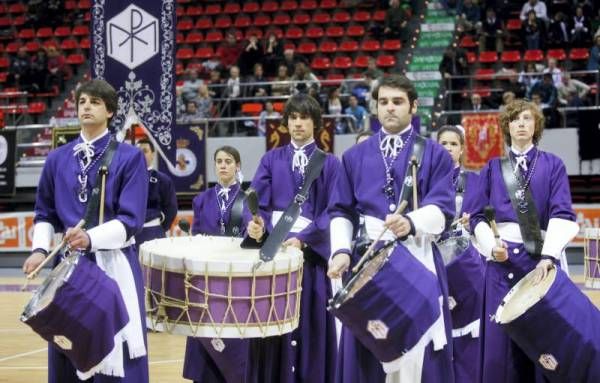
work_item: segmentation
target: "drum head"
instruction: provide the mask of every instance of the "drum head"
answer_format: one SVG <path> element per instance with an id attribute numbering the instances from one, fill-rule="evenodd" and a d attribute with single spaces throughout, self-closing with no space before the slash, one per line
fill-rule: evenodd
<path id="1" fill-rule="evenodd" d="M 53 300 L 57 291 L 69 277 L 77 264 L 78 255 L 73 255 L 64 259 L 52 270 L 48 276 L 36 291 L 31 299 L 26 306 L 20 320 L 25 321 L 34 316 L 49 305 Z"/>
<path id="2" fill-rule="evenodd" d="M 498 308 L 495 317 L 496 322 L 502 324 L 509 323 L 516 319 L 542 299 L 546 294 L 552 285 L 556 277 L 557 272 L 556 268 L 552 268 L 548 273 L 547 277 L 538 284 L 533 286 L 533 279 L 535 275 L 535 269 L 522 278 L 507 294 Z"/>

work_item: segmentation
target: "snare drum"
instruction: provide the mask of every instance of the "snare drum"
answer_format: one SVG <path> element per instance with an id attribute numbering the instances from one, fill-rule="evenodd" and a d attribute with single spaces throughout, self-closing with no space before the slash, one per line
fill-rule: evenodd
<path id="1" fill-rule="evenodd" d="M 293 331 L 298 325 L 299 318 L 303 264 L 302 252 L 298 249 L 290 247 L 280 250 L 271 262 L 259 263 L 259 249 L 240 249 L 241 238 L 219 237 L 197 235 L 192 237 L 163 238 L 144 243 L 140 248 L 141 263 L 144 267 L 146 296 L 147 322 L 149 328 L 186 336 L 216 338 L 247 338 L 280 335 Z"/>
<path id="2" fill-rule="evenodd" d="M 436 276 L 431 272 L 402 246 L 398 246 L 391 251 L 381 251 L 365 264 L 363 268 L 338 291 L 330 303 L 329 308 L 363 345 L 385 364 L 395 361 L 422 341 L 424 336 L 441 315 L 440 292 Z M 443 334 L 443 323 L 441 329 Z"/>
<path id="3" fill-rule="evenodd" d="M 83 256 L 73 255 L 62 260 L 51 272 L 34 294 L 21 315 L 21 320 L 47 341 L 59 347 L 71 361 L 77 370 L 85 374 L 93 368 L 100 369 L 104 360 L 118 343 L 123 341 L 118 334 L 130 320 L 117 283 L 94 263 Z"/>
<path id="4" fill-rule="evenodd" d="M 600 312 L 569 278 L 563 270 L 553 268 L 542 282 L 534 286 L 532 280 L 535 270 L 523 277 L 508 293 L 498 308 L 494 318 L 504 329 L 510 337 L 541 370 L 550 381 L 565 382 L 600 382 Z"/>
<path id="5" fill-rule="evenodd" d="M 585 286 L 589 288 L 600 289 L 600 228 L 586 228 L 584 234 L 584 266 Z"/>

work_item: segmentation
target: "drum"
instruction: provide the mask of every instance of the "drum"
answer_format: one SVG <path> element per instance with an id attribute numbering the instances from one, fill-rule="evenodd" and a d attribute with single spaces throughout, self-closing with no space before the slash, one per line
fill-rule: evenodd
<path id="1" fill-rule="evenodd" d="M 21 315 L 21 320 L 47 341 L 59 347 L 79 371 L 85 373 L 94 368 L 101 368 L 101 364 L 118 342 L 122 342 L 118 334 L 130 320 L 117 283 L 93 262 L 82 256 L 72 255 L 63 259 L 51 272 L 34 294 Z"/>
<path id="2" fill-rule="evenodd" d="M 402 246 L 397 246 L 392 251 L 386 250 L 379 251 L 369 262 L 338 291 L 329 304 L 329 309 L 352 332 L 355 337 L 381 361 L 385 363 L 395 361 L 416 345 L 441 315 L 440 300 L 441 295 L 436 276 L 431 272 Z"/>
<path id="3" fill-rule="evenodd" d="M 217 338 L 247 338 L 280 335 L 291 332 L 298 326 L 302 283 L 303 255 L 299 249 L 290 247 L 280 250 L 272 261 L 260 264 L 258 249 L 240 249 L 241 238 L 201 236 L 183 237 L 157 239 L 144 243 L 140 248 L 141 262 L 144 268 L 146 296 L 147 322 L 149 328 L 187 336 Z"/>
<path id="4" fill-rule="evenodd" d="M 549 380 L 559 382 L 600 382 L 600 312 L 561 269 L 552 269 L 547 278 L 537 285 L 532 284 L 534 270 L 522 278 L 508 293 L 498 308 L 494 318 L 504 329 L 510 337 L 541 370 Z"/>
<path id="5" fill-rule="evenodd" d="M 470 241 L 468 237 L 460 236 L 454 236 L 442 241 L 435 244 L 438 249 L 442 258 L 444 265 L 448 265 L 459 256 L 465 252 L 469 245 Z"/>
<path id="6" fill-rule="evenodd" d="M 600 228 L 586 228 L 584 234 L 584 270 L 585 286 L 589 288 L 600 289 Z"/>

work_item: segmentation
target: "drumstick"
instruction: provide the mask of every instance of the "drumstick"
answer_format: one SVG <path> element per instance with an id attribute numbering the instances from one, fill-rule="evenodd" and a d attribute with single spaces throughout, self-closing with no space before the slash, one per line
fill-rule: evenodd
<path id="1" fill-rule="evenodd" d="M 502 241 L 501 243 L 499 232 L 496 224 L 495 217 L 495 209 L 491 206 L 489 205 L 484 208 L 484 215 L 487 220 L 489 223 L 493 233 L 496 241 L 496 245 L 499 247 L 502 247 Z"/>
<path id="2" fill-rule="evenodd" d="M 256 224 L 260 223 L 258 215 L 258 205 L 259 207 L 258 196 L 256 190 L 252 188 L 248 188 L 245 193 L 246 193 L 246 198 L 247 206 L 252 215 L 252 219 Z"/>
<path id="3" fill-rule="evenodd" d="M 412 177 L 413 183 L 413 211 L 418 209 L 418 204 L 417 175 L 417 170 L 418 164 L 416 156 L 413 155 L 411 158 Z"/>
<path id="4" fill-rule="evenodd" d="M 99 217 L 99 224 L 102 224 L 104 219 L 104 210 L 105 200 L 106 182 L 106 178 L 108 174 L 108 169 L 105 165 L 100 168 L 101 184 L 100 196 Z"/>
<path id="5" fill-rule="evenodd" d="M 190 225 L 189 221 L 184 218 L 183 218 L 179 220 L 178 224 L 179 228 L 191 238 Z"/>
<path id="6" fill-rule="evenodd" d="M 375 249 L 376 244 L 380 241 L 384 234 L 387 232 L 388 228 L 384 228 L 384 229 L 375 241 L 373 241 L 365 253 L 360 259 L 357 264 L 353 268 L 351 272 L 356 273 L 360 268 L 371 256 Z M 396 210 L 393 214 L 401 214 L 407 206 L 407 200 L 402 200 Z"/>
<path id="7" fill-rule="evenodd" d="M 30 281 L 35 278 L 41 269 L 63 248 L 64 248 L 67 243 L 65 237 L 61 241 L 44 260 L 40 265 L 29 274 L 27 275 L 25 284 L 23 285 L 22 290 L 23 291 L 26 289 Z M 83 219 L 78 222 L 78 224 L 73 229 L 80 229 L 85 225 L 85 220 Z"/>

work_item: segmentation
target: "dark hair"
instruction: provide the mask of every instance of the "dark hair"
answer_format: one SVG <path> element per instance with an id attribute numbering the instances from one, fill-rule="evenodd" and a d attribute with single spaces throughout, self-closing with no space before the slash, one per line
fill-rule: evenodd
<path id="1" fill-rule="evenodd" d="M 381 79 L 379 83 L 373 91 L 372 96 L 373 100 L 378 100 L 378 95 L 380 87 L 387 87 L 401 90 L 406 92 L 409 100 L 410 105 L 411 109 L 418 97 L 418 94 L 414 85 L 408 78 L 403 75 L 397 74 L 392 74 L 394 75 L 385 76 Z"/>
<path id="2" fill-rule="evenodd" d="M 360 139 L 364 137 L 369 137 L 374 135 L 373 131 L 369 130 L 364 130 L 360 132 L 356 135 L 355 142 L 356 144 Z"/>
<path id="3" fill-rule="evenodd" d="M 509 123 L 517 119 L 520 113 L 526 110 L 530 110 L 535 120 L 535 124 L 533 138 L 533 143 L 537 144 L 541 138 L 544 128 L 544 116 L 537 106 L 531 102 L 521 99 L 517 99 L 508 104 L 500 115 L 499 118 L 500 125 L 506 144 L 510 146 L 512 142 L 511 140 Z"/>
<path id="4" fill-rule="evenodd" d="M 155 148 L 153 143 L 147 138 L 140 138 L 136 143 L 136 145 L 145 144 L 147 144 L 152 152 L 154 153 L 155 152 Z"/>
<path id="5" fill-rule="evenodd" d="M 315 131 L 320 129 L 322 125 L 322 117 L 321 108 L 318 102 L 311 96 L 304 94 L 298 94 L 289 98 L 285 105 L 281 124 L 287 128 L 288 120 L 292 113 L 297 113 L 302 116 L 310 118 L 313 122 Z"/>
<path id="6" fill-rule="evenodd" d="M 75 95 L 76 107 L 78 111 L 79 100 L 82 94 L 86 94 L 92 97 L 96 97 L 102 99 L 108 112 L 116 113 L 118 106 L 118 98 L 114 87 L 104 80 L 100 79 L 95 79 L 82 83 L 76 90 Z"/>
<path id="7" fill-rule="evenodd" d="M 440 136 L 445 132 L 451 132 L 456 134 L 459 136 L 459 140 L 460 144 L 464 147 L 465 142 L 464 133 L 457 127 L 453 125 L 443 125 L 438 129 L 437 134 L 437 141 L 439 144 Z"/>
<path id="8" fill-rule="evenodd" d="M 232 156 L 233 157 L 236 164 L 241 164 L 241 159 L 239 151 L 235 148 L 231 146 L 225 145 L 216 149 L 214 153 L 213 160 L 216 161 L 216 157 L 219 152 L 224 152 Z"/>

